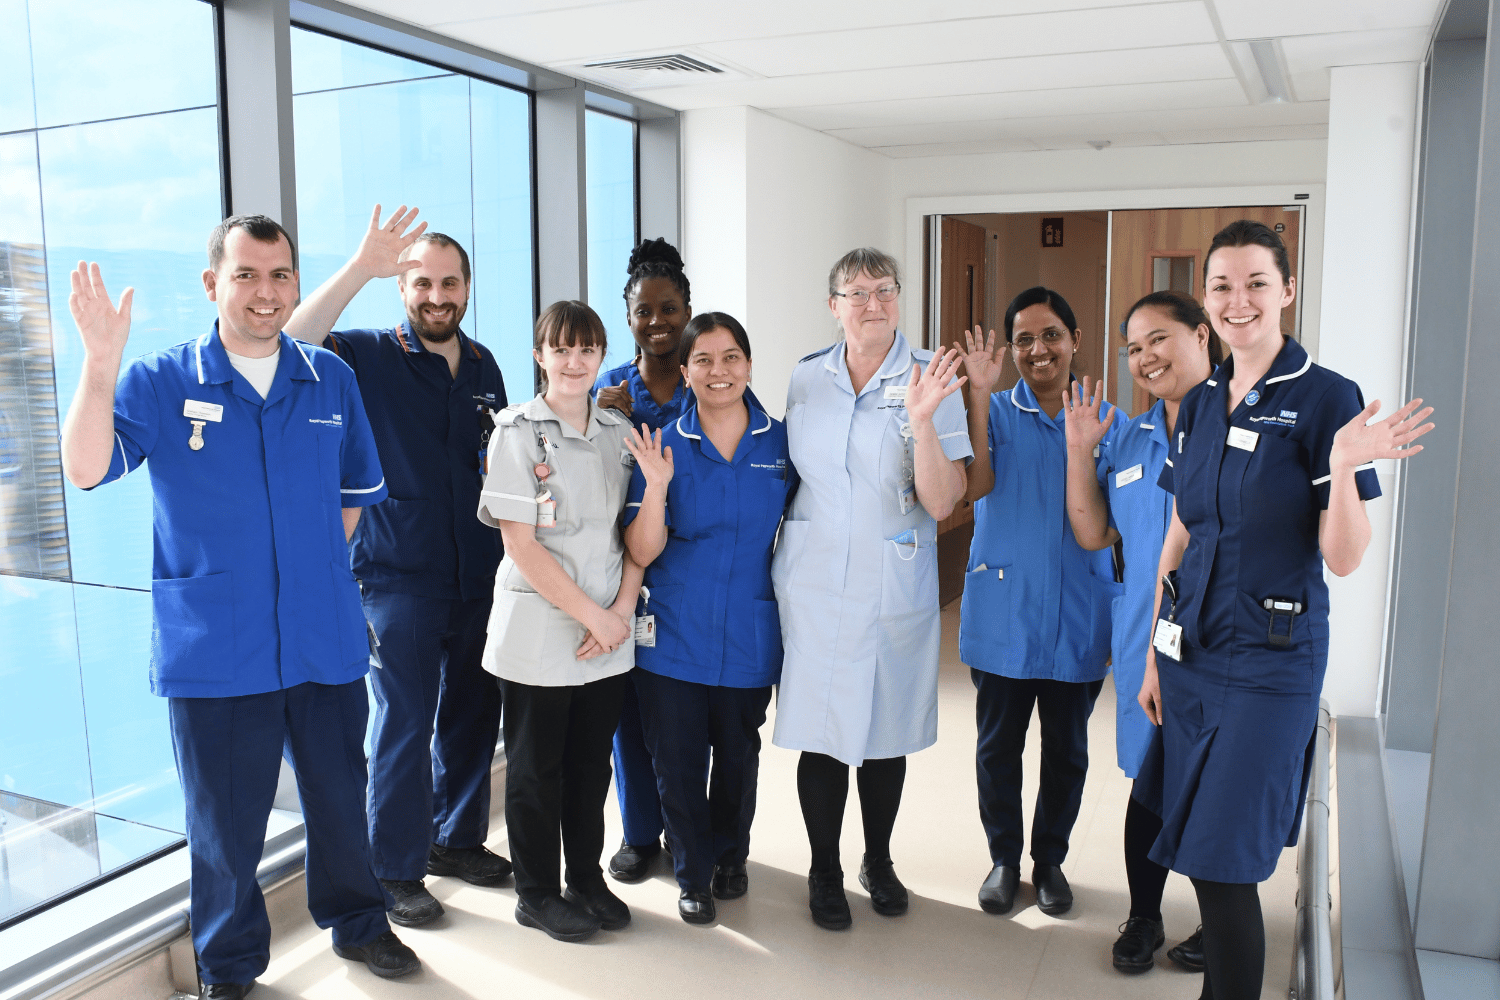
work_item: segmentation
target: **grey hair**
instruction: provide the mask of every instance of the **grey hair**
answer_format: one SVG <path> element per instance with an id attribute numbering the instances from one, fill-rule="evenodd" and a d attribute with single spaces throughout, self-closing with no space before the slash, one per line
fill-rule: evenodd
<path id="1" fill-rule="evenodd" d="M 840 285 L 852 280 L 863 272 L 873 278 L 890 277 L 899 284 L 899 267 L 895 258 L 877 249 L 869 247 L 863 247 L 848 252 L 835 263 L 829 274 L 829 297 L 831 298 L 838 292 Z"/>

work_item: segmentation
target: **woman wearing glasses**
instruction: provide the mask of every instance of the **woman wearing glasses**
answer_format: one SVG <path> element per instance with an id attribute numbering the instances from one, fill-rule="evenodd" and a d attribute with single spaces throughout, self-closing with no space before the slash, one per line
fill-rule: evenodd
<path id="1" fill-rule="evenodd" d="M 856 770 L 866 845 L 859 878 L 878 914 L 897 915 L 907 910 L 907 892 L 893 871 L 889 843 L 905 780 L 905 756 L 936 741 L 936 685 L 940 645 L 935 520 L 948 516 L 965 491 L 965 462 L 971 455 L 955 373 L 959 355 L 915 350 L 898 329 L 898 269 L 893 257 L 866 247 L 841 257 L 830 272 L 828 304 L 843 333 L 843 340 L 802 360 L 792 373 L 786 412 L 791 459 L 802 478 L 772 564 L 785 650 L 774 737 L 775 745 L 801 751 L 797 787 L 812 850 L 808 900 L 814 921 L 828 930 L 851 925 L 838 846 L 852 765 Z"/>
<path id="2" fill-rule="evenodd" d="M 1079 810 L 1088 762 L 1086 725 L 1108 669 L 1112 600 L 1119 594 L 1110 551 L 1089 552 L 1079 546 L 1069 525 L 1065 498 L 1067 458 L 1064 399 L 1080 334 L 1071 308 L 1056 291 L 1036 286 L 1017 295 L 1005 312 L 1003 332 L 1022 380 L 1012 389 L 991 395 L 1001 370 L 992 330 L 987 341 L 966 332 L 970 439 L 974 453 L 966 498 L 976 501 L 974 532 L 961 609 L 960 654 L 977 689 L 977 772 L 981 820 L 987 836 L 993 867 L 977 894 L 983 910 L 1003 914 L 1012 908 L 1019 882 L 1023 842 L 1022 753 L 1034 705 L 1039 718 L 1042 744 L 1041 778 L 1031 829 L 1032 880 L 1041 912 L 1055 916 L 1072 908 L 1072 891 L 1061 869 Z M 1102 442 L 1112 442 L 1118 427 L 1112 423 L 1103 433 Z"/>

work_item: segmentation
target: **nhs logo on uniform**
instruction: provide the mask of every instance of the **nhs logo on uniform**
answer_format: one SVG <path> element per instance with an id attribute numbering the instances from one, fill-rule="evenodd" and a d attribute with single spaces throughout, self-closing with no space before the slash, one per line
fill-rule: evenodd
<path id="1" fill-rule="evenodd" d="M 1299 413 L 1296 411 L 1281 410 L 1279 414 L 1281 418 L 1295 420 Z"/>
<path id="2" fill-rule="evenodd" d="M 342 427 L 342 419 L 341 414 L 333 413 L 330 419 L 313 418 L 309 418 L 309 422 L 316 424 Z"/>

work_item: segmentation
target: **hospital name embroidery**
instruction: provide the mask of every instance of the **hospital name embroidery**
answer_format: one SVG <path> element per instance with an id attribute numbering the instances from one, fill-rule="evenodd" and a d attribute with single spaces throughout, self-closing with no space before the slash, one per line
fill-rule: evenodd
<path id="1" fill-rule="evenodd" d="M 1252 416 L 1248 418 L 1250 422 L 1259 423 L 1272 423 L 1283 426 L 1296 426 L 1297 411 L 1281 411 L 1279 415 Z"/>
<path id="2" fill-rule="evenodd" d="M 752 468 L 776 470 L 780 470 L 785 468 L 787 463 L 785 459 L 778 459 L 774 464 L 762 463 L 750 463 Z"/>
<path id="3" fill-rule="evenodd" d="M 309 418 L 309 423 L 341 427 L 342 421 L 341 414 L 336 413 L 331 415 L 331 419 Z"/>

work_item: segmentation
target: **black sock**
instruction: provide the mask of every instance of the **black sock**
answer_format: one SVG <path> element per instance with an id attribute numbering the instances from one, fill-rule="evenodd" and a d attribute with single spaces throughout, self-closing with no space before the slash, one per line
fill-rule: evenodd
<path id="1" fill-rule="evenodd" d="M 841 866 L 839 846 L 848 787 L 848 766 L 830 756 L 804 751 L 799 760 L 797 771 L 798 794 L 811 848 L 811 871 L 820 872 L 839 870 Z"/>
<path id="2" fill-rule="evenodd" d="M 1161 921 L 1161 904 L 1169 870 L 1149 859 L 1148 852 L 1162 830 L 1162 820 L 1132 797 L 1128 804 L 1124 827 L 1124 858 L 1130 894 L 1130 917 L 1141 917 Z"/>
<path id="3" fill-rule="evenodd" d="M 906 771 L 906 757 L 866 760 L 856 771 L 864 832 L 866 857 L 872 860 L 884 860 L 890 858 L 890 840 L 902 796 Z"/>
<path id="4" fill-rule="evenodd" d="M 1221 883 L 1193 878 L 1192 882 L 1197 893 L 1203 926 L 1203 944 L 1206 967 L 1203 997 L 1212 1000 L 1259 1000 L 1263 986 L 1265 953 L 1264 923 L 1256 883 Z"/>

